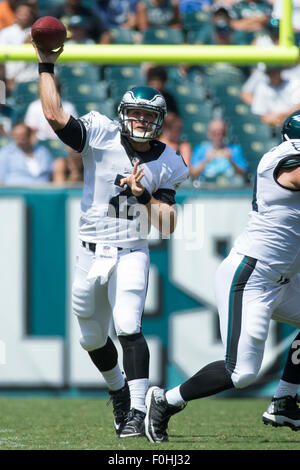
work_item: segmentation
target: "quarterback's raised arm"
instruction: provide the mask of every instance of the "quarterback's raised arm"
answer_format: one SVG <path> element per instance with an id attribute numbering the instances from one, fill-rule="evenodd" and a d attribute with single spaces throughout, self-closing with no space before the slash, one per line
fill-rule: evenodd
<path id="1" fill-rule="evenodd" d="M 64 111 L 61 103 L 61 99 L 57 88 L 54 73 L 54 65 L 57 59 L 63 50 L 63 46 L 56 52 L 45 52 L 40 49 L 32 42 L 36 52 L 39 63 L 40 90 L 40 94 L 42 106 L 45 117 L 54 131 L 57 131 L 64 128 L 70 119 L 70 115 Z"/>

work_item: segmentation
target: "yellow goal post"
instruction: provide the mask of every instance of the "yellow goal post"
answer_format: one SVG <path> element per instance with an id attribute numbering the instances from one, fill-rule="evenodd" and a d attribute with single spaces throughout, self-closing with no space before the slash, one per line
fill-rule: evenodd
<path id="1" fill-rule="evenodd" d="M 62 63 L 75 62 L 87 62 L 97 64 L 138 64 L 144 62 L 152 62 L 167 65 L 183 63 L 190 64 L 207 64 L 219 62 L 226 62 L 234 64 L 254 64 L 260 62 L 268 64 L 277 64 L 290 65 L 297 64 L 299 59 L 299 49 L 294 43 L 294 37 L 292 25 L 292 0 L 283 0 L 282 16 L 279 28 L 279 45 L 268 47 L 259 47 L 251 45 L 175 45 L 129 45 L 119 44 L 97 45 L 65 45 L 64 51 L 57 61 Z M 0 45 L 0 64 L 9 61 L 17 61 L 36 62 L 35 52 L 31 44 L 18 45 Z"/>

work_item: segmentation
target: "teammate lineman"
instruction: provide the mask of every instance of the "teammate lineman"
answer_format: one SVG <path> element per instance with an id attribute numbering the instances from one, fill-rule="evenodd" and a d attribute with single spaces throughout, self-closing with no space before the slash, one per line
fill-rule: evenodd
<path id="1" fill-rule="evenodd" d="M 286 120 L 282 129 L 283 142 L 265 154 L 258 165 L 252 209 L 247 227 L 237 239 L 229 255 L 221 264 L 216 274 L 215 289 L 220 322 L 221 337 L 226 352 L 224 361 L 218 361 L 207 365 L 184 383 L 170 390 L 166 391 L 158 387 L 151 387 L 146 396 L 147 413 L 145 420 L 145 433 L 150 442 L 163 442 L 168 440 L 167 427 L 171 415 L 182 410 L 188 401 L 212 395 L 233 388 L 245 388 L 254 382 L 261 367 L 270 319 L 290 324 L 299 329 L 300 325 L 300 164 L 300 109 Z M 275 426 L 288 426 L 296 430 L 300 429 L 300 411 L 297 405 L 297 393 L 300 382 L 300 363 L 299 359 L 300 332 L 296 337 L 291 346 L 283 374 L 269 408 L 263 415 L 263 422 Z"/>
<path id="2" fill-rule="evenodd" d="M 79 234 L 80 244 L 72 292 L 73 311 L 77 317 L 81 332 L 80 343 L 105 379 L 113 402 L 115 427 L 119 437 L 141 436 L 144 432 L 145 400 L 149 378 L 149 353 L 147 344 L 141 330 L 141 322 L 147 288 L 149 261 L 147 238 L 149 222 L 153 224 L 166 236 L 173 231 L 177 220 L 174 206 L 176 186 L 188 177 L 188 170 L 181 156 L 172 149 L 156 140 L 161 132 L 166 110 L 165 100 L 159 92 L 149 87 L 137 87 L 125 93 L 119 108 L 119 123 L 93 111 L 79 119 L 75 119 L 64 111 L 55 83 L 54 64 L 64 48 L 55 53 L 45 53 L 35 46 L 39 64 L 40 92 L 43 109 L 46 118 L 60 139 L 69 146 L 81 153 L 84 166 L 84 181 Z M 118 354 L 113 342 L 108 335 L 111 316 L 123 351 L 123 365 L 126 381 L 118 364 Z"/>

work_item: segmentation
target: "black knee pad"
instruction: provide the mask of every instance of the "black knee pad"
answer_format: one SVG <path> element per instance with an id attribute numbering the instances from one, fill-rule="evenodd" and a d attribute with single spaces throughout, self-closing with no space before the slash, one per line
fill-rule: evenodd
<path id="1" fill-rule="evenodd" d="M 141 332 L 133 335 L 123 336 L 118 336 L 121 345 L 123 350 L 123 365 L 127 380 L 131 380 L 149 377 L 149 351 L 148 346 L 144 337 Z"/>

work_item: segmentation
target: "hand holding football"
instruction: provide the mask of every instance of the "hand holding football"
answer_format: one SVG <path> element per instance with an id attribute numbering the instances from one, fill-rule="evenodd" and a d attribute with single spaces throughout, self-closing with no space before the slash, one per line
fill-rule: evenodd
<path id="1" fill-rule="evenodd" d="M 49 52 L 56 49 L 60 48 L 64 43 L 66 39 L 67 34 L 66 29 L 64 25 L 61 21 L 54 17 L 49 16 L 45 16 L 40 18 L 32 25 L 31 32 L 32 38 L 37 47 L 46 52 Z"/>

